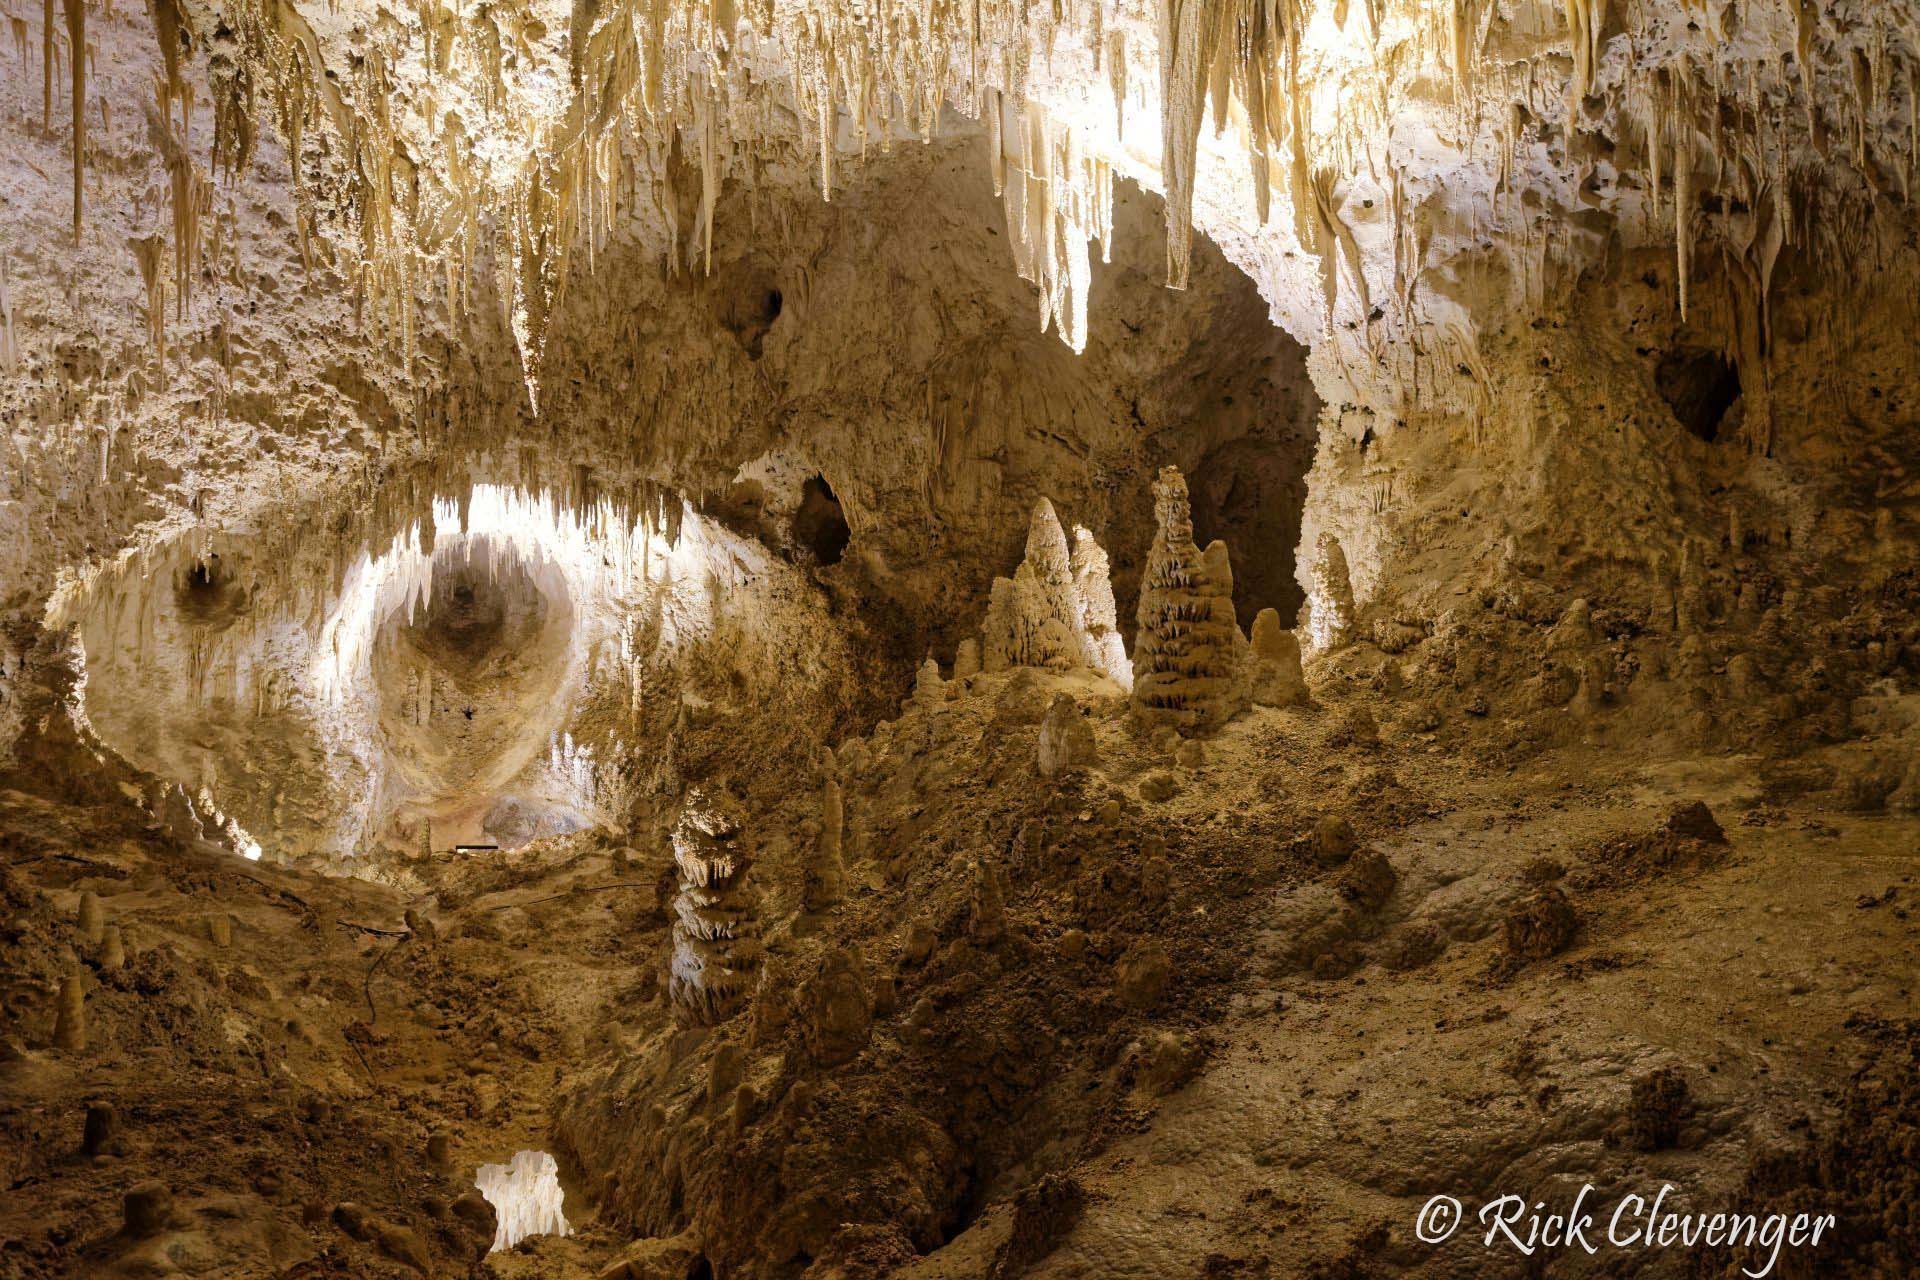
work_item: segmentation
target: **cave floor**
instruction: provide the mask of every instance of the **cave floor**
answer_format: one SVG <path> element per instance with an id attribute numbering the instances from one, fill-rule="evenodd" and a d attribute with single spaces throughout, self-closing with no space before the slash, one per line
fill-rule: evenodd
<path id="1" fill-rule="evenodd" d="M 1228 731 L 1156 819 L 1232 842 L 1277 812 L 1295 828 L 1313 777 L 1336 789 L 1399 880 L 1378 911 L 1358 913 L 1298 859 L 1216 907 L 1233 928 L 1212 945 L 1244 953 L 1235 979 L 1198 1035 L 1203 1061 L 1171 1082 L 1127 1084 L 1132 1124 L 1079 1146 L 1071 1163 L 1089 1198 L 1084 1216 L 1027 1275 L 1058 1277 L 1302 1274 L 1327 1264 L 1426 1275 L 1508 1274 L 1518 1261 L 1466 1238 L 1433 1249 L 1413 1241 L 1414 1213 L 1437 1188 L 1476 1204 L 1509 1190 L 1593 1183 L 1602 1195 L 1674 1184 L 1678 1202 L 1710 1206 L 1736 1198 L 1755 1156 L 1824 1122 L 1879 1028 L 1915 1016 L 1910 960 L 1919 924 L 1909 913 L 1920 821 L 1831 811 L 1766 783 L 1754 759 L 1681 753 L 1646 761 L 1578 745 L 1490 770 L 1420 740 L 1340 753 L 1317 722 L 1278 774 L 1239 766 L 1299 725 L 1297 712 L 1261 712 Z M 318 876 L 165 842 L 121 806 L 80 807 L 9 789 L 0 795 L 7 858 L 6 999 L 20 1036 L 0 1063 L 0 1127 L 8 1192 L 0 1206 L 0 1274 L 400 1274 L 485 1250 L 450 1208 L 481 1164 L 552 1146 L 550 1106 L 583 1065 L 631 1050 L 668 1018 L 655 986 L 664 943 L 663 851 L 626 855 L 584 835 L 539 842 L 518 853 L 407 865 L 387 884 Z M 572 1238 L 537 1238 L 488 1260 L 497 1275 L 592 1276 L 620 1257 L 630 1232 L 597 1220 L 580 1170 L 565 1170 Z M 1579 930 L 1559 953 L 1515 964 L 1502 946 L 1504 918 L 1548 879 L 1572 888 Z M 1007 1199 L 992 1197 L 952 1242 L 899 1273 L 924 1278 L 985 1276 L 1012 1223 Z M 1683 1070 L 1688 1094 L 1657 1150 L 1636 1141 L 1635 1084 L 1663 1065 Z M 1651 832 L 1684 801 L 1707 802 L 1729 839 L 1708 856 L 1672 858 Z M 166 1182 L 177 1206 L 172 1230 L 139 1242 L 117 1235 L 125 1189 L 148 1177 Z M 50 1049 L 55 987 L 79 955 L 86 965 L 88 1047 Z M 106 970 L 74 921 L 85 890 L 126 938 L 127 965 Z M 114 1107 L 119 1131 L 98 1155 L 79 1154 L 88 1102 Z M 1620 1261 L 1560 1253 L 1553 1274 L 1594 1274 Z M 1644 1252 L 1629 1270 L 1685 1272 L 1683 1254 Z M 1125 745 L 1102 741 L 1108 768 L 1126 773 Z M 448 1134 L 449 1160 L 435 1168 L 426 1143 Z M 1387 795 L 1368 779 L 1386 760 L 1395 773 Z"/>

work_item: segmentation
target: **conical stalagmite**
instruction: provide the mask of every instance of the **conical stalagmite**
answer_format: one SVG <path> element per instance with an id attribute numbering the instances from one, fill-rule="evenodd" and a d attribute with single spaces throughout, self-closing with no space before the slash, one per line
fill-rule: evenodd
<path id="1" fill-rule="evenodd" d="M 1050 501 L 1042 496 L 1036 503 L 1031 513 L 1023 563 L 1032 574 L 1032 595 L 1035 614 L 1034 629 L 1047 620 L 1055 620 L 1070 637 L 1084 632 L 1081 610 L 1073 576 L 1071 554 L 1064 531 Z"/>
<path id="2" fill-rule="evenodd" d="M 823 911 L 840 902 L 845 893 L 845 874 L 843 856 L 844 818 L 844 799 L 842 789 L 837 780 L 829 779 L 824 784 L 820 830 L 806 870 L 805 909 L 810 912 Z"/>
<path id="3" fill-rule="evenodd" d="M 89 944 L 97 945 L 103 940 L 105 925 L 104 915 L 97 895 L 90 891 L 81 894 L 77 914 L 77 925 L 82 935 Z"/>
<path id="4" fill-rule="evenodd" d="M 1126 688 L 1131 688 L 1133 674 L 1118 627 L 1117 610 L 1111 582 L 1109 557 L 1088 529 L 1076 526 L 1072 562 L 1073 579 L 1081 607 L 1090 664 Z"/>
<path id="5" fill-rule="evenodd" d="M 126 956 L 122 931 L 120 926 L 105 926 L 99 953 L 99 967 L 106 972 L 114 972 L 124 968 Z"/>
<path id="6" fill-rule="evenodd" d="M 1178 468 L 1163 468 L 1154 485 L 1156 531 L 1141 584 L 1134 655 L 1133 705 L 1144 718 L 1186 730 L 1217 728 L 1239 710 L 1243 699 L 1238 670 L 1246 645 L 1235 624 L 1224 544 L 1204 554 L 1194 543 L 1186 483 Z"/>
<path id="7" fill-rule="evenodd" d="M 1305 701 L 1307 696 L 1298 641 L 1292 632 L 1282 628 L 1277 610 L 1264 609 L 1256 616 L 1250 640 L 1247 680 L 1250 699 L 1258 705 L 1282 707 Z"/>
<path id="8" fill-rule="evenodd" d="M 76 1052 L 85 1050 L 88 1044 L 85 1008 L 85 994 L 81 979 L 77 976 L 70 976 L 64 979 L 59 991 L 52 1045 L 61 1051 Z"/>
<path id="9" fill-rule="evenodd" d="M 1011 578 L 995 579 L 982 631 L 984 668 L 990 673 L 1024 665 L 1062 673 L 1086 667 L 1109 674 L 1124 670 L 1124 651 L 1113 629 L 1114 608 L 1106 556 L 1084 528 L 1077 532 L 1077 544 L 1072 550 L 1050 501 L 1041 497 L 1031 512 L 1024 556 Z M 1116 674 L 1123 686 L 1130 677 Z"/>

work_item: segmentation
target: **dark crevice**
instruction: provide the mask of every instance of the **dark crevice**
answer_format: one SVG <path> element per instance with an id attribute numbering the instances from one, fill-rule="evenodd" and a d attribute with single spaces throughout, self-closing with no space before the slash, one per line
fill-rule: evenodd
<path id="1" fill-rule="evenodd" d="M 1714 442 L 1727 415 L 1740 398 L 1741 391 L 1738 367 L 1717 352 L 1699 347 L 1679 347 L 1661 357 L 1655 372 L 1656 387 L 1682 427 L 1701 441 Z"/>
<path id="2" fill-rule="evenodd" d="M 791 531 L 795 544 L 812 555 L 813 559 L 823 565 L 837 564 L 841 559 L 850 539 L 850 531 L 840 503 L 824 477 L 817 475 L 807 479 L 803 484 L 801 501 L 792 518 Z"/>

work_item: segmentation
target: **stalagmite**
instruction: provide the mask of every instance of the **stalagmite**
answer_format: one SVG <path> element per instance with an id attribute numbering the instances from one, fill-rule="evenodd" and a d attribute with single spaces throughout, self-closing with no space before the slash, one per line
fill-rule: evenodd
<path id="1" fill-rule="evenodd" d="M 972 943 L 982 946 L 994 946 L 1003 940 L 1007 931 L 1005 893 L 998 870 L 991 863 L 977 862 L 972 867 L 972 882 L 967 915 L 967 936 Z"/>
<path id="2" fill-rule="evenodd" d="M 990 672 L 1025 666 L 1063 672 L 1086 667 L 1109 673 L 1110 665 L 1124 661 L 1123 650 L 1113 630 L 1113 604 L 1105 554 L 1083 529 L 1076 548 L 1069 552 L 1066 537 L 1050 502 L 1042 497 L 1032 511 L 1024 558 L 1011 579 L 995 579 L 983 628 L 984 666 Z"/>
<path id="3" fill-rule="evenodd" d="M 1126 689 L 1132 685 L 1132 670 L 1117 624 L 1117 610 L 1112 589 L 1108 556 L 1088 529 L 1076 526 L 1071 564 L 1073 581 L 1078 598 L 1090 664 Z"/>
<path id="4" fill-rule="evenodd" d="M 837 780 L 829 779 L 824 784 L 820 829 L 807 870 L 805 886 L 805 909 L 810 912 L 824 911 L 838 903 L 845 894 L 845 875 L 843 859 L 844 800 L 841 786 Z"/>
<path id="5" fill-rule="evenodd" d="M 119 1125 L 118 1114 L 112 1104 L 105 1102 L 94 1102 L 87 1107 L 84 1123 L 81 1151 L 86 1156 L 97 1156 L 106 1152 L 117 1136 Z"/>
<path id="6" fill-rule="evenodd" d="M 114 972 L 123 968 L 126 961 L 126 954 L 122 930 L 119 926 L 105 926 L 102 943 L 99 950 L 98 965 L 103 972 Z"/>
<path id="7" fill-rule="evenodd" d="M 865 962 L 858 948 L 836 948 L 828 952 L 801 992 L 799 1004 L 804 1017 L 805 1040 L 809 1057 L 816 1064 L 827 1067 L 842 1065 L 857 1056 L 870 1040 L 874 1006 Z"/>
<path id="8" fill-rule="evenodd" d="M 1041 623 L 1055 620 L 1070 634 L 1085 632 L 1066 535 L 1050 501 L 1043 497 L 1037 501 L 1031 514 L 1023 564 L 1032 574 L 1032 599 Z M 1037 623 L 1028 625 L 1037 630 Z"/>
<path id="9" fill-rule="evenodd" d="M 960 641 L 957 647 L 953 668 L 953 678 L 955 682 L 963 681 L 979 673 L 981 669 L 980 646 L 976 639 L 969 637 Z"/>
<path id="10" fill-rule="evenodd" d="M 1341 648 L 1352 639 L 1354 627 L 1354 601 L 1345 551 L 1338 539 L 1330 532 L 1322 532 L 1316 541 L 1311 571 L 1311 588 L 1306 603 L 1306 625 L 1309 641 L 1315 650 L 1326 651 Z"/>
<path id="11" fill-rule="evenodd" d="M 1549 652 L 1584 653 L 1591 648 L 1594 642 L 1590 604 L 1583 598 L 1574 600 L 1569 606 L 1548 636 L 1547 645 Z"/>
<path id="12" fill-rule="evenodd" d="M 1250 699 L 1258 705 L 1281 707 L 1294 705 L 1306 701 L 1307 691 L 1302 670 L 1300 648 L 1294 633 L 1282 628 L 1278 611 L 1267 607 L 1256 616 L 1251 634 L 1247 677 Z"/>
<path id="13" fill-rule="evenodd" d="M 84 1051 L 87 1046 L 87 1035 L 84 988 L 79 976 L 69 976 L 63 979 L 58 996 L 56 1018 L 52 1044 L 55 1049 L 70 1052 Z"/>
<path id="14" fill-rule="evenodd" d="M 1226 548 L 1205 554 L 1194 544 L 1186 482 L 1177 468 L 1164 467 L 1154 485 L 1156 531 L 1141 584 L 1134 655 L 1133 705 L 1144 718 L 1186 730 L 1215 729 L 1239 710 L 1244 696 L 1239 669 L 1246 646 L 1234 620 L 1230 576 L 1221 581 Z"/>
<path id="15" fill-rule="evenodd" d="M 148 1180 L 134 1185 L 123 1196 L 123 1231 L 129 1238 L 140 1239 L 159 1234 L 171 1225 L 173 1214 L 173 1199 L 170 1189 L 163 1183 L 156 1180 Z"/>
<path id="16" fill-rule="evenodd" d="M 910 698 L 911 705 L 927 711 L 936 710 L 945 700 L 945 689 L 938 662 L 929 654 L 917 670 L 913 691 Z"/>
<path id="17" fill-rule="evenodd" d="M 90 890 L 82 893 L 78 906 L 76 922 L 83 937 L 89 944 L 96 946 L 102 942 L 105 926 L 104 915 L 97 895 Z"/>
<path id="18" fill-rule="evenodd" d="M 1039 728 L 1037 762 L 1040 775 L 1049 778 L 1094 764 L 1096 756 L 1095 743 L 1091 728 L 1072 697 L 1064 693 L 1056 693 L 1050 703 Z"/>
<path id="19" fill-rule="evenodd" d="M 755 916 L 756 899 L 747 877 L 751 861 L 734 804 L 717 792 L 700 786 L 689 789 L 671 839 L 680 886 L 675 900 L 669 997 L 684 1020 L 711 1025 L 731 1017 L 746 997 L 762 953 Z"/>

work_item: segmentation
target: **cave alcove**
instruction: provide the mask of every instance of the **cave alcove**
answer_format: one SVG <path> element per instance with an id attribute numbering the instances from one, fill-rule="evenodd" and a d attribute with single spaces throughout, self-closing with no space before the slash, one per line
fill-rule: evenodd
<path id="1" fill-rule="evenodd" d="M 1742 396 L 1738 367 L 1719 352 L 1703 347 L 1681 345 L 1663 355 L 1656 366 L 1655 385 L 1682 427 L 1691 435 L 1706 443 L 1714 443 L 1728 414 Z"/>
<path id="2" fill-rule="evenodd" d="M 819 565 L 828 566 L 839 563 L 851 538 L 851 532 L 840 502 L 824 476 L 816 474 L 807 478 L 802 485 L 800 500 L 791 519 L 790 532 L 795 546 L 805 550 Z"/>

